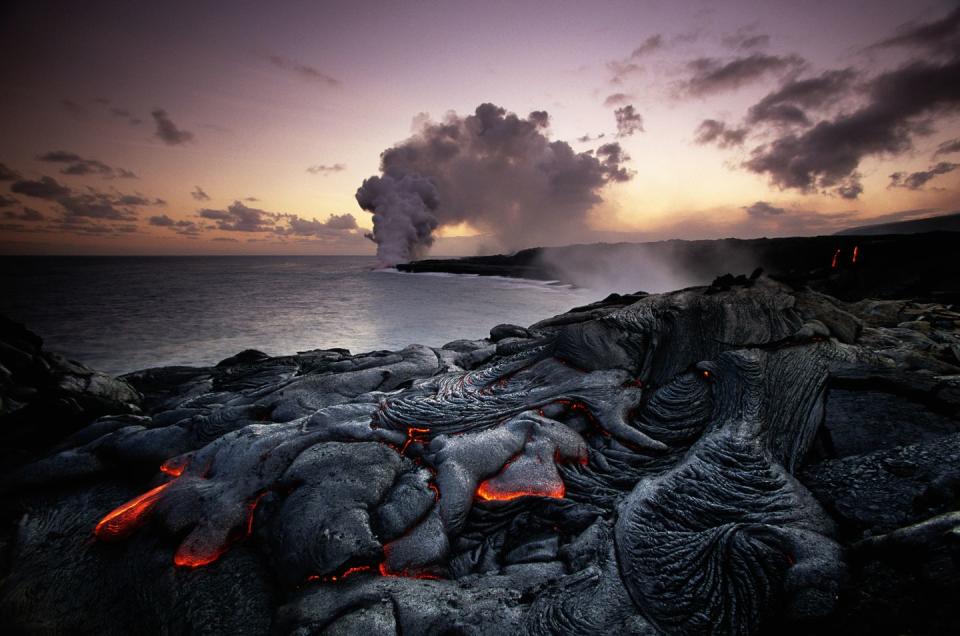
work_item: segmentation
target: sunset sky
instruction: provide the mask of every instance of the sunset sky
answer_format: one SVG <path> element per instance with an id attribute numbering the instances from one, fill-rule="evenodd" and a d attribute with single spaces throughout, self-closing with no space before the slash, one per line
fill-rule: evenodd
<path id="1" fill-rule="evenodd" d="M 354 195 L 365 178 L 380 173 L 380 154 L 431 123 L 469 115 L 486 102 L 524 118 L 536 110 L 550 114 L 543 134 L 583 154 L 615 141 L 626 155 L 624 178 L 605 180 L 583 226 L 570 233 L 557 223 L 554 242 L 773 236 L 828 233 L 876 219 L 901 219 L 956 211 L 960 206 L 960 15 L 956 2 L 793 2 L 364 2 L 25 2 L 0 10 L 0 254 L 372 254 L 377 246 L 362 236 L 372 228 L 371 214 L 360 208 Z M 431 254 L 454 255 L 514 249 L 478 211 L 478 222 L 441 223 Z M 549 212 L 521 209 L 521 217 L 549 226 Z"/>

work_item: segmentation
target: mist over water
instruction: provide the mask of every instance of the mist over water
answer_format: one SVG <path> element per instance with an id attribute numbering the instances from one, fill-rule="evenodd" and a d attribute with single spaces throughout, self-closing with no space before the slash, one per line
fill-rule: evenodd
<path id="1" fill-rule="evenodd" d="M 0 313 L 23 323 L 44 338 L 46 348 L 103 371 L 116 374 L 163 365 L 209 365 L 249 347 L 277 356 L 317 348 L 344 347 L 355 353 L 379 349 L 397 349 L 415 343 L 438 346 L 455 339 L 485 337 L 492 326 L 506 321 L 526 326 L 602 296 L 591 290 L 519 280 L 470 276 L 402 274 L 392 270 L 377 270 L 375 257 L 7 257 L 0 260 Z"/>

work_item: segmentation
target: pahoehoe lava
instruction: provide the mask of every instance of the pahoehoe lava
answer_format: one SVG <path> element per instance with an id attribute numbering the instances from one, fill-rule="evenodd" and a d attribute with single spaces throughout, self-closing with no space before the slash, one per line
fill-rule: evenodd
<path id="1" fill-rule="evenodd" d="M 761 276 L 663 294 L 614 297 L 523 328 L 498 324 L 487 339 L 353 355 L 339 348 L 276 358 L 248 350 L 209 368 L 167 367 L 112 378 L 43 351 L 36 335 L 5 320 L 0 350 L 4 462 L 0 609 L 10 633 L 441 634 L 859 633 L 951 631 L 960 623 L 942 603 L 959 591 L 957 539 L 960 532 L 960 314 L 941 304 L 888 300 L 844 301 Z"/>

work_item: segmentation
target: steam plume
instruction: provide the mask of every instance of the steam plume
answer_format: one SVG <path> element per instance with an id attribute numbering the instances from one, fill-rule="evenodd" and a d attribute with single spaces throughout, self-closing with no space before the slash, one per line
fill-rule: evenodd
<path id="1" fill-rule="evenodd" d="M 596 152 L 576 152 L 564 141 L 551 141 L 546 134 L 550 116 L 544 111 L 533 111 L 525 119 L 487 102 L 477 107 L 474 113 L 463 117 L 451 112 L 441 122 L 425 121 L 412 137 L 381 153 L 381 175 L 365 179 L 355 195 L 361 208 L 373 213 L 374 228 L 370 238 L 378 244 L 378 259 L 387 266 L 423 256 L 432 244 L 434 231 L 441 226 L 467 222 L 471 227 L 494 236 L 504 248 L 515 249 L 537 243 L 577 240 L 587 228 L 587 212 L 601 200 L 600 191 L 607 182 L 628 180 L 632 174 L 620 164 L 630 159 L 617 144 L 608 144 Z"/>

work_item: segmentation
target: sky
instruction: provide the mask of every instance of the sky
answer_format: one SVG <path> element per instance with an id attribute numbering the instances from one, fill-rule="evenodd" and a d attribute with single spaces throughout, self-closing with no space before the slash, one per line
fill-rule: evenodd
<path id="1" fill-rule="evenodd" d="M 399 236 L 398 258 L 500 252 L 532 245 L 580 242 L 828 234 L 853 225 L 947 213 L 960 209 L 960 9 L 955 1 L 593 2 L 364 2 L 78 2 L 6 2 L 0 25 L 0 254 L 373 254 Z M 396 193 L 410 194 L 404 180 L 427 179 L 434 189 L 414 214 L 396 207 Z"/>

